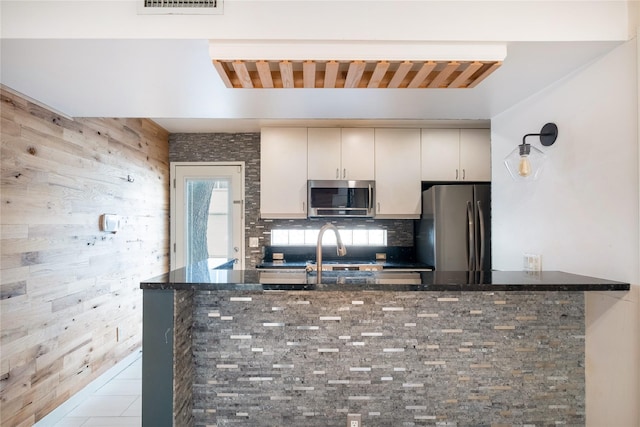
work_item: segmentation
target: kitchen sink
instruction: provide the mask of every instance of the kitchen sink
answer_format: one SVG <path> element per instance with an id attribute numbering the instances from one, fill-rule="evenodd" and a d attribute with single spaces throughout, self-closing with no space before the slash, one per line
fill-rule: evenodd
<path id="1" fill-rule="evenodd" d="M 422 283 L 420 273 L 416 272 L 371 271 L 333 270 L 323 273 L 321 283 L 329 285 L 333 284 L 342 285 L 367 285 L 378 284 L 382 285 L 386 284 L 411 285 L 418 285 Z M 291 271 L 260 271 L 260 284 L 280 284 L 284 285 L 291 284 L 316 284 L 316 274 L 313 272 Z"/>
<path id="2" fill-rule="evenodd" d="M 328 261 L 324 261 L 322 267 L 322 271 L 380 271 L 384 268 L 382 265 L 375 262 L 350 262 Z M 306 271 L 317 271 L 317 264 L 314 262 L 307 262 L 306 267 Z"/>

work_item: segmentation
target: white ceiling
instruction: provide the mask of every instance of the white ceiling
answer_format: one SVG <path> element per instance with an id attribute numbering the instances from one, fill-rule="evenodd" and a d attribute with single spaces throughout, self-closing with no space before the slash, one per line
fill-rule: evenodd
<path id="1" fill-rule="evenodd" d="M 588 37 L 564 37 L 558 41 L 519 36 L 512 41 L 502 33 L 498 34 L 507 48 L 507 56 L 502 66 L 474 89 L 229 89 L 225 87 L 210 61 L 208 38 L 187 37 L 163 38 L 153 34 L 144 38 L 124 38 L 102 33 L 93 38 L 89 17 L 75 33 L 68 28 L 73 23 L 45 31 L 16 12 L 21 11 L 19 2 L 4 2 L 14 4 L 12 9 L 2 11 L 3 36 L 1 43 L 1 81 L 3 85 L 71 117 L 143 117 L 152 119 L 171 132 L 220 132 L 257 131 L 262 125 L 378 125 L 437 126 L 458 125 L 460 120 L 471 126 L 486 126 L 491 118 L 600 57 L 622 42 L 622 37 L 599 37 L 600 41 L 593 41 Z M 225 14 L 235 5 L 227 0 Z M 17 25 L 16 19 L 26 20 L 25 25 Z M 206 34 L 210 38 L 220 38 L 220 34 Z"/>

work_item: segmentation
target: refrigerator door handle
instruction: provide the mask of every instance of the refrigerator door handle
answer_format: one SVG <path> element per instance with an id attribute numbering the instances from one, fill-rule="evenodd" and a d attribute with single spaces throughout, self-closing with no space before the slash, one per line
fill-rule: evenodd
<path id="1" fill-rule="evenodd" d="M 475 233 L 473 205 L 470 201 L 467 201 L 467 208 L 468 230 L 468 270 L 475 270 L 475 260 L 476 256 L 475 251 L 476 247 L 475 238 Z"/>
<path id="2" fill-rule="evenodd" d="M 481 201 L 477 200 L 478 225 L 480 237 L 479 246 L 480 244 L 479 255 L 477 261 L 477 270 L 483 270 L 485 254 L 485 230 L 484 215 L 482 206 Z"/>

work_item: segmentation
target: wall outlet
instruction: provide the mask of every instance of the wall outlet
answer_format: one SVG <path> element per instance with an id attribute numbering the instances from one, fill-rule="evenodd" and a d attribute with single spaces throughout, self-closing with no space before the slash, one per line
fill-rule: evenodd
<path id="1" fill-rule="evenodd" d="M 361 418 L 361 414 L 347 414 L 347 427 L 362 427 Z"/>
<path id="2" fill-rule="evenodd" d="M 541 271 L 541 254 L 529 254 L 525 253 L 523 256 L 523 271 Z"/>
<path id="3" fill-rule="evenodd" d="M 249 247 L 254 248 L 260 247 L 259 246 L 259 241 L 258 237 L 250 237 L 249 240 Z"/>

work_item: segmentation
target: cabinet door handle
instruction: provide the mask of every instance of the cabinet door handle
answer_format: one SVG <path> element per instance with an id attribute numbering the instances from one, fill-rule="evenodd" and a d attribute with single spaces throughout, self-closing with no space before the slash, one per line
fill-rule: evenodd
<path id="1" fill-rule="evenodd" d="M 302 202 L 302 213 L 306 212 L 305 206 L 305 202 Z"/>
<path id="2" fill-rule="evenodd" d="M 346 179 L 346 169 L 347 168 L 343 169 L 343 179 Z"/>
<path id="3" fill-rule="evenodd" d="M 459 169 L 456 169 L 456 173 L 455 178 L 457 181 L 459 178 Z"/>
<path id="4" fill-rule="evenodd" d="M 378 202 L 377 205 L 377 211 L 379 214 L 381 210 L 380 207 L 380 202 Z"/>
<path id="5" fill-rule="evenodd" d="M 339 177 L 339 168 L 336 168 L 336 179 L 339 179 L 340 175 Z"/>
<path id="6" fill-rule="evenodd" d="M 465 180 L 466 178 L 466 169 L 463 169 L 462 172 L 462 179 Z"/>

